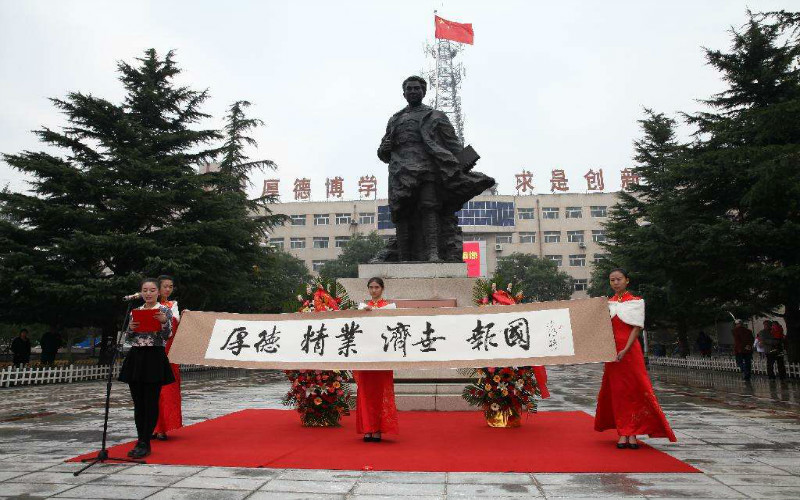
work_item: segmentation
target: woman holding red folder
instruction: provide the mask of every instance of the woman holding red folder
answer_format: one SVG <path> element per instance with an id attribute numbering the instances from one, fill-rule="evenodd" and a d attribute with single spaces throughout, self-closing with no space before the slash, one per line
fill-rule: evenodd
<path id="1" fill-rule="evenodd" d="M 656 398 L 646 369 L 642 350 L 638 341 L 638 335 L 644 325 L 645 313 L 644 300 L 627 291 L 629 280 L 627 272 L 622 269 L 613 269 L 608 277 L 614 294 L 609 300 L 612 327 L 618 353 L 615 361 L 606 363 L 597 403 L 595 422 L 595 430 L 602 431 L 609 429 L 616 429 L 619 436 L 617 449 L 637 449 L 639 446 L 636 435 L 648 435 L 652 437 L 666 437 L 671 441 L 677 441 Z"/>
<path id="2" fill-rule="evenodd" d="M 398 415 L 395 403 L 393 375 L 392 370 L 359 370 L 353 372 L 357 385 L 356 418 L 356 433 L 364 435 L 364 442 L 381 442 L 382 433 L 399 433 Z M 378 308 L 396 308 L 395 304 L 390 303 L 383 298 L 384 283 L 381 278 L 373 277 L 368 282 L 368 289 L 372 299 L 364 304 L 359 304 L 359 309 L 366 310 L 372 310 Z"/>
<path id="3" fill-rule="evenodd" d="M 119 380 L 128 383 L 134 405 L 134 416 L 138 440 L 136 445 L 127 455 L 133 458 L 142 458 L 150 454 L 150 440 L 158 419 L 159 403 L 159 396 L 162 386 L 172 383 L 174 379 L 164 347 L 171 335 L 172 312 L 169 308 L 158 303 L 158 280 L 151 278 L 144 278 L 140 286 L 140 293 L 145 303 L 132 312 L 126 335 L 126 342 L 132 346 L 122 365 Z"/>
<path id="4" fill-rule="evenodd" d="M 170 362 L 171 368 L 175 381 L 168 385 L 163 386 L 160 394 L 158 420 L 154 432 L 154 437 L 159 440 L 166 440 L 168 432 L 182 427 L 181 392 L 180 386 L 181 382 L 179 365 Z M 174 288 L 174 279 L 166 274 L 158 277 L 159 289 L 159 303 L 172 311 L 171 329 L 172 335 L 166 344 L 165 351 L 168 356 L 169 354 L 180 318 L 177 300 L 169 300 Z"/>

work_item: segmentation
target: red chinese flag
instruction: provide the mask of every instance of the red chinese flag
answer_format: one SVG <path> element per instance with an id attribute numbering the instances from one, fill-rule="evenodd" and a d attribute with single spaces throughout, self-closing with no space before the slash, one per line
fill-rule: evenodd
<path id="1" fill-rule="evenodd" d="M 449 21 L 438 16 L 435 16 L 435 37 L 473 45 L 474 34 L 471 22 L 464 24 Z"/>

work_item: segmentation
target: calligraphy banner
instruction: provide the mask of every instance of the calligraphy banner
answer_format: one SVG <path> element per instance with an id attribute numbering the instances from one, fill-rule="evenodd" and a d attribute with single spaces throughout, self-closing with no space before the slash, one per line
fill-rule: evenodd
<path id="1" fill-rule="evenodd" d="M 183 314 L 169 356 L 172 363 L 262 369 L 360 369 L 451 368 L 571 364 L 610 361 L 616 357 L 616 351 L 606 298 L 512 305 L 457 308 L 381 309 L 370 311 L 349 310 L 313 313 L 271 314 L 241 314 L 189 311 Z"/>

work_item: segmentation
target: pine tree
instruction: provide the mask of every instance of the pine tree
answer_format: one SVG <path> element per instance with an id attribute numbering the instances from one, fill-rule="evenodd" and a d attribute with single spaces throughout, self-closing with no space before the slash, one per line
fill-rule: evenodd
<path id="1" fill-rule="evenodd" d="M 180 304 L 193 309 L 237 310 L 241 297 L 250 291 L 256 268 L 265 261 L 266 250 L 261 246 L 266 229 L 277 220 L 269 212 L 253 217 L 254 202 L 249 202 L 240 187 L 249 168 L 269 163 L 249 163 L 237 145 L 251 142 L 243 134 L 256 123 L 243 117 L 239 102 L 227 119 L 227 142 L 215 150 L 209 146 L 223 137 L 218 131 L 195 127 L 206 115 L 200 110 L 209 93 L 175 85 L 173 80 L 180 72 L 171 51 L 162 59 L 151 48 L 133 65 L 122 62 L 117 65 L 126 96 L 120 105 L 78 91 L 51 102 L 63 112 L 68 124 L 59 132 L 46 127 L 36 132 L 43 144 L 65 152 L 61 155 L 30 151 L 2 156 L 13 167 L 30 175 L 32 193 L 0 193 L 0 283 L 13 292 L 0 298 L 0 312 L 10 320 L 29 321 L 36 319 L 57 327 L 100 325 L 107 341 L 113 336 L 122 313 L 117 297 L 136 290 L 141 277 L 168 273 L 177 277 Z M 198 175 L 197 166 L 220 154 L 226 170 L 212 175 Z"/>
<path id="2" fill-rule="evenodd" d="M 726 235 L 728 240 L 716 244 L 743 257 L 735 276 L 718 275 L 714 285 L 720 291 L 735 285 L 738 293 L 737 305 L 755 312 L 780 314 L 786 321 L 790 360 L 800 361 L 800 195 L 800 37 L 798 31 L 800 20 L 797 15 L 780 12 L 761 15 L 749 14 L 749 20 L 742 29 L 732 31 L 733 44 L 730 51 L 706 50 L 708 63 L 721 72 L 729 88 L 705 101 L 712 111 L 688 116 L 689 122 L 698 128 L 698 141 L 686 176 L 689 181 L 685 195 L 705 202 L 706 212 L 714 215 L 714 221 L 704 228 L 713 236 Z"/>
<path id="3" fill-rule="evenodd" d="M 634 142 L 636 164 L 632 171 L 646 180 L 642 184 L 632 185 L 629 192 L 620 192 L 618 204 L 612 208 L 606 227 L 608 242 L 604 244 L 609 257 L 594 266 L 589 294 L 594 296 L 611 295 L 607 274 L 615 267 L 622 267 L 630 273 L 632 290 L 646 298 L 648 327 L 675 329 L 684 354 L 689 352 L 688 332 L 690 328 L 713 320 L 717 308 L 708 297 L 703 277 L 710 271 L 703 257 L 710 250 L 704 247 L 705 238 L 700 237 L 697 224 L 702 217 L 702 209 L 679 194 L 686 190 L 683 171 L 689 150 L 675 139 L 676 121 L 662 114 L 645 108 L 645 118 L 639 121 L 644 136 Z"/>

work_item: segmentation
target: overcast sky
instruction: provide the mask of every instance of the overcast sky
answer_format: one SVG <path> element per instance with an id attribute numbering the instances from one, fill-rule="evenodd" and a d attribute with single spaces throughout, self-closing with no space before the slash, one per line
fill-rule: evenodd
<path id="1" fill-rule="evenodd" d="M 313 199 L 325 199 L 325 177 L 342 176 L 347 198 L 356 198 L 356 182 L 361 175 L 377 175 L 382 196 L 386 194 L 386 166 L 374 155 L 389 116 L 405 105 L 401 93 L 401 80 L 431 65 L 423 53 L 424 43 L 433 41 L 433 9 L 447 19 L 474 24 L 475 42 L 460 56 L 467 70 L 462 90 L 466 140 L 483 156 L 477 168 L 496 177 L 501 194 L 514 194 L 514 174 L 526 169 L 533 172 L 537 192 L 549 192 L 550 170 L 565 169 L 573 193 L 587 190 L 583 176 L 589 168 L 605 170 L 606 192 L 619 189 L 619 170 L 631 165 L 632 142 L 638 135 L 643 105 L 669 114 L 700 109 L 696 101 L 724 89 L 718 74 L 706 64 L 702 47 L 726 49 L 730 46 L 729 28 L 745 23 L 747 6 L 756 11 L 791 9 L 797 2 L 732 0 L 561 2 L 525 1 L 276 1 L 44 1 L 0 0 L 0 152 L 13 153 L 41 148 L 30 131 L 45 125 L 56 128 L 64 123 L 47 99 L 78 90 L 119 102 L 123 92 L 116 73 L 117 60 L 131 61 L 151 46 L 162 54 L 173 48 L 183 72 L 178 82 L 211 92 L 205 111 L 215 116 L 207 126 L 219 126 L 226 106 L 242 98 L 254 102 L 250 112 L 267 123 L 254 134 L 260 145 L 252 157 L 271 159 L 279 165 L 276 173 L 254 174 L 255 194 L 267 177 L 279 176 L 283 201 L 292 199 L 291 185 L 296 177 L 311 177 Z M 22 175 L 0 161 L 0 187 L 8 182 L 13 190 L 27 189 Z"/>

